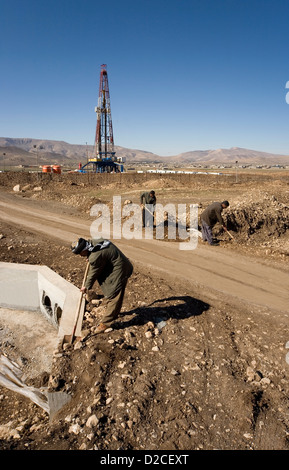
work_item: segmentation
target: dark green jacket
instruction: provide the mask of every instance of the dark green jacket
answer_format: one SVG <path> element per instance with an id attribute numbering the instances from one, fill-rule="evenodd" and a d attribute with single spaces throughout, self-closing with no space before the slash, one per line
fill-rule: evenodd
<path id="1" fill-rule="evenodd" d="M 214 202 L 205 209 L 202 213 L 200 217 L 202 221 L 204 221 L 208 226 L 213 227 L 218 221 L 222 226 L 224 223 L 221 214 L 223 210 L 222 205 L 222 204 L 218 202 Z"/>
<path id="2" fill-rule="evenodd" d="M 147 204 L 147 205 L 151 204 L 155 205 L 156 203 L 156 197 L 154 196 L 150 196 L 150 192 L 145 192 L 141 194 L 140 199 L 140 203 L 143 204 Z M 143 201 L 144 199 L 144 203 Z"/>
<path id="3" fill-rule="evenodd" d="M 118 293 L 126 284 L 133 271 L 133 266 L 127 257 L 111 242 L 109 246 L 98 251 L 90 253 L 88 260 L 90 264 L 86 281 L 85 286 L 87 289 L 91 289 L 96 280 L 98 282 L 106 298 L 114 298 Z M 89 242 L 95 245 L 104 239 L 93 239 Z"/>

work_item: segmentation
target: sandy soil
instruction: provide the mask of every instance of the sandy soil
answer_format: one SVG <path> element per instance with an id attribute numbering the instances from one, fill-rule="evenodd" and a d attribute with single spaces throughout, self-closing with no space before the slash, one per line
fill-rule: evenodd
<path id="1" fill-rule="evenodd" d="M 1 261 L 46 265 L 80 288 L 84 271 L 82 259 L 71 254 L 70 245 L 79 236 L 88 236 L 91 223 L 89 207 L 98 200 L 109 202 L 113 191 L 137 201 L 139 192 L 146 186 L 157 188 L 162 202 L 169 196 L 184 202 L 197 194 L 200 209 L 213 200 L 230 199 L 231 205 L 226 217 L 236 238 L 234 242 L 216 228 L 216 235 L 221 241 L 219 247 L 210 247 L 200 241 L 195 251 L 181 251 L 178 242 L 151 240 L 121 240 L 115 242 L 134 263 L 135 269 L 127 288 L 122 315 L 112 330 L 98 337 L 92 334 L 102 309 L 88 300 L 83 328 L 88 332 L 83 340 L 71 347 L 56 351 L 52 371 L 31 380 L 35 386 L 47 385 L 50 390 L 64 391 L 72 396 L 71 401 L 52 420 L 36 405 L 4 388 L 0 388 L 0 449 L 62 450 L 63 449 L 140 450 L 289 449 L 288 386 L 289 367 L 286 358 L 289 337 L 288 318 L 288 186 L 286 177 L 246 178 L 236 187 L 232 180 L 207 182 L 202 177 L 192 185 L 173 180 L 115 184 L 97 188 L 87 184 L 68 184 L 64 181 L 37 182 L 43 189 L 35 191 L 28 180 L 29 188 L 13 191 L 20 175 L 11 174 L 10 179 L 2 179 L 0 189 L 0 245 Z M 2 341 L 1 350 L 8 355 L 13 353 L 13 346 Z"/>

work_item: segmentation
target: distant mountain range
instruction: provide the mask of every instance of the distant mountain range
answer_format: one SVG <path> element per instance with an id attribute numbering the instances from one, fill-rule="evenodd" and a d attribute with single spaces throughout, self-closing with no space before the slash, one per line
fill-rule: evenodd
<path id="1" fill-rule="evenodd" d="M 85 164 L 88 157 L 92 157 L 94 152 L 94 147 L 91 145 L 79 145 L 71 144 L 61 141 L 43 140 L 28 138 L 6 138 L 2 137 L 0 140 L 0 170 L 2 166 L 31 165 L 57 164 L 66 165 L 75 165 L 79 163 Z M 236 160 L 240 164 L 289 164 L 289 155 L 283 155 L 275 154 L 235 147 L 228 149 L 204 150 L 196 150 L 183 153 L 173 156 L 160 156 L 143 150 L 123 148 L 125 147 L 115 146 L 116 155 L 120 157 L 126 157 L 126 161 L 130 164 L 145 162 L 152 163 L 161 162 L 165 164 L 174 164 L 172 163 L 187 165 L 194 163 L 217 164 L 235 164 Z"/>

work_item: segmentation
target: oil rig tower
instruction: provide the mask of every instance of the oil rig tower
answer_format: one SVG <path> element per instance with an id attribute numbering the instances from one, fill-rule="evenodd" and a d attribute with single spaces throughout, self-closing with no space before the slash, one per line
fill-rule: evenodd
<path id="1" fill-rule="evenodd" d="M 96 158 L 112 158 L 115 156 L 114 147 L 113 131 L 111 115 L 110 101 L 108 81 L 108 76 L 105 64 L 101 66 L 100 79 L 99 90 L 98 105 L 95 109 L 97 116 L 97 122 L 95 140 L 95 153 Z"/>
<path id="2" fill-rule="evenodd" d="M 88 163 L 79 170 L 81 172 L 123 172 L 123 166 L 120 158 L 116 158 L 114 148 L 113 128 L 112 123 L 109 90 L 107 68 L 106 64 L 101 65 L 98 104 L 95 108 L 95 111 L 97 115 L 97 119 L 94 150 L 94 156 L 88 159 Z"/>

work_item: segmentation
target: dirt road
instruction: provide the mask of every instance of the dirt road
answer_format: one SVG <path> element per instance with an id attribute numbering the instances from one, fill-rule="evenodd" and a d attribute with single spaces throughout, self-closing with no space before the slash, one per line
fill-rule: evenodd
<path id="1" fill-rule="evenodd" d="M 116 240 L 117 245 L 134 261 L 151 267 L 169 275 L 195 283 L 207 293 L 217 292 L 229 296 L 231 300 L 237 299 L 242 302 L 263 306 L 281 314 L 287 314 L 289 301 L 289 277 L 284 267 L 279 269 L 219 246 L 215 247 L 207 246 L 200 242 L 195 250 L 180 250 L 178 242 L 168 242 L 156 240 L 139 239 L 128 240 L 124 239 Z M 60 239 L 66 244 L 70 244 L 80 236 L 89 237 L 92 220 L 85 220 L 69 215 L 58 214 L 52 211 L 51 205 L 49 209 L 42 204 L 24 198 L 16 197 L 12 194 L 2 193 L 0 204 L 0 219 L 24 228 L 27 230 L 44 234 L 48 237 Z"/>

